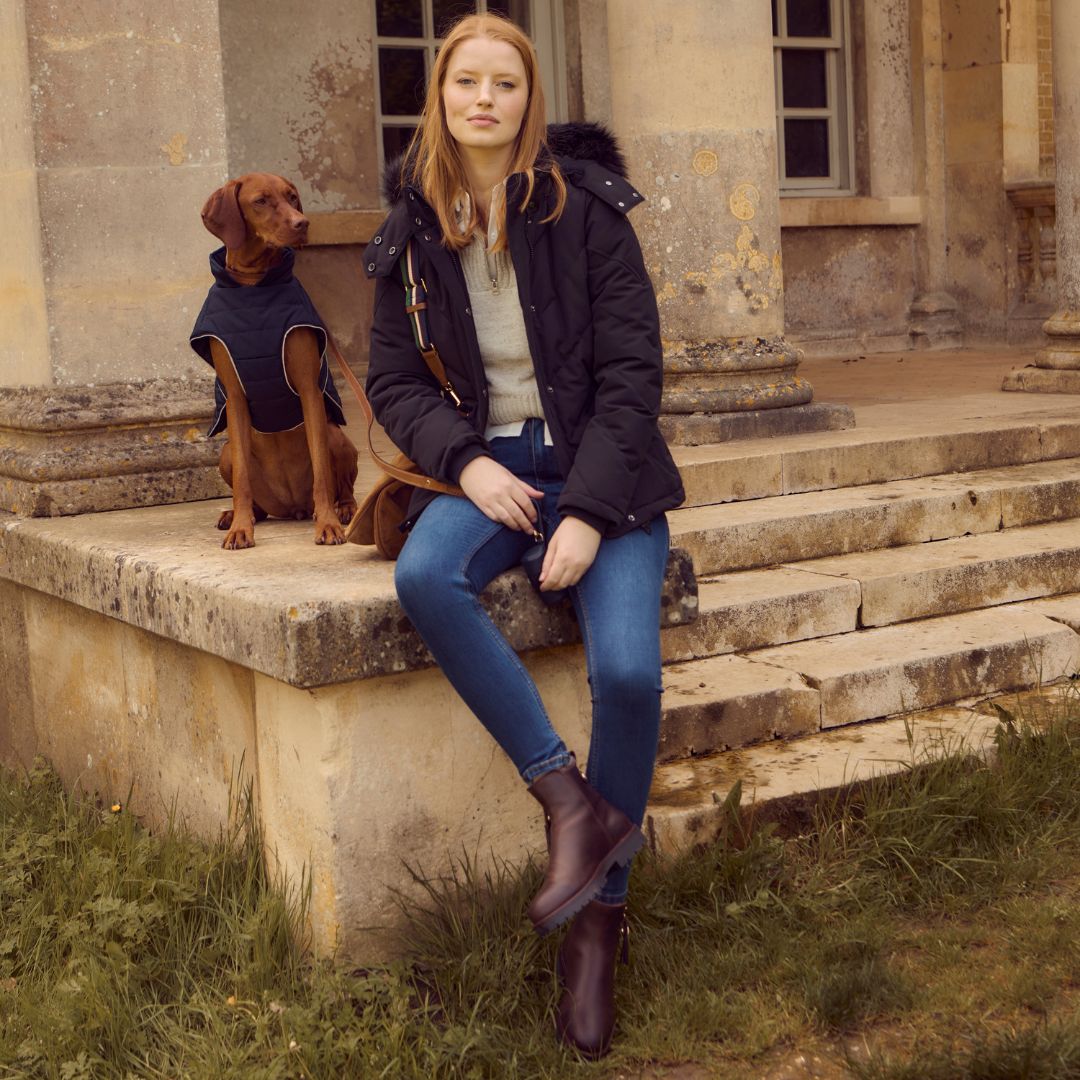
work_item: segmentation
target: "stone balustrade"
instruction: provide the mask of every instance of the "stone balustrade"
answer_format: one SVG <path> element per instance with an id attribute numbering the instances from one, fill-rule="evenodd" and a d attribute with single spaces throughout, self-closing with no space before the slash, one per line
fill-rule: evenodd
<path id="1" fill-rule="evenodd" d="M 1034 181 L 1007 185 L 1006 192 L 1014 217 L 1013 226 L 1015 259 L 1009 273 L 1010 299 L 1008 322 L 1008 339 L 1011 344 L 1044 341 L 1042 324 L 1053 312 L 1057 296 L 1057 251 L 1055 192 L 1053 181 Z"/>

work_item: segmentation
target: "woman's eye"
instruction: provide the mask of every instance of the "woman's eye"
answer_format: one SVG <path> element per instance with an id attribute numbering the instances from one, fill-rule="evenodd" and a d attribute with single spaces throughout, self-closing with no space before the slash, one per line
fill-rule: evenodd
<path id="1" fill-rule="evenodd" d="M 459 85 L 467 85 L 474 81 L 466 77 L 460 77 L 457 81 Z"/>
<path id="2" fill-rule="evenodd" d="M 498 84 L 501 88 L 511 90 L 515 88 L 515 84 L 511 82 L 507 81 L 503 81 Z"/>

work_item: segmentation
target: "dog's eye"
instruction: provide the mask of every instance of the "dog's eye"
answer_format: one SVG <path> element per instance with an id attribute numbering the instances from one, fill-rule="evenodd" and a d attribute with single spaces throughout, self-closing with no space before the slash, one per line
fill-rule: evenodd
<path id="1" fill-rule="evenodd" d="M 265 205 L 268 201 L 265 196 L 259 196 L 253 200 L 254 205 Z"/>

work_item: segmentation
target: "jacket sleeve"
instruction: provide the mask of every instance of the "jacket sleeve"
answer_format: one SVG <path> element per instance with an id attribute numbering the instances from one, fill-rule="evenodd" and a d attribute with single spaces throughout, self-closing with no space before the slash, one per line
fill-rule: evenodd
<path id="1" fill-rule="evenodd" d="M 590 198 L 586 214 L 586 249 L 588 288 L 592 315 L 595 393 L 594 412 L 584 431 L 559 504 L 560 512 L 581 518 L 603 533 L 625 523 L 642 464 L 653 445 L 662 391 L 663 365 L 657 305 L 636 236 L 626 217 L 599 199 Z"/>
<path id="2" fill-rule="evenodd" d="M 464 466 L 474 458 L 489 453 L 482 437 L 444 397 L 415 343 L 405 310 L 405 292 L 402 282 L 392 275 L 377 278 L 366 390 L 375 416 L 393 442 L 427 474 L 441 481 L 456 484 Z"/>

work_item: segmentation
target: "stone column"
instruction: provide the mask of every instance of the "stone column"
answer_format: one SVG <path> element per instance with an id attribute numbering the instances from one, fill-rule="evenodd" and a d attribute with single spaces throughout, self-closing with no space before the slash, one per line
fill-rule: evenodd
<path id="1" fill-rule="evenodd" d="M 947 196 L 943 68 L 944 64 L 940 0 L 911 0 L 911 48 L 912 52 L 915 176 L 922 178 L 924 217 L 916 245 L 919 290 L 910 307 L 910 331 L 914 347 L 921 349 L 948 348 L 962 345 L 962 336 L 957 303 L 948 290 L 946 215 Z"/>
<path id="2" fill-rule="evenodd" d="M 25 514 L 69 513 L 213 496 L 223 491 L 215 469 L 216 449 L 201 436 L 212 406 L 209 369 L 187 348 L 186 339 L 208 284 L 206 254 L 212 244 L 198 220 L 202 201 L 225 176 L 225 126 L 217 0 L 166 0 L 150 5 L 108 4 L 60 5 L 44 0 L 7 0 L 0 16 L 0 171 L 5 175 L 9 237 L 0 259 L 0 509 Z"/>
<path id="3" fill-rule="evenodd" d="M 691 443 L 851 426 L 850 409 L 812 403 L 812 386 L 797 374 L 798 354 L 783 338 L 783 294 L 772 39 L 769 5 L 738 0 L 690 0 L 676 5 L 645 0 L 607 0 L 613 127 L 626 153 L 630 175 L 649 202 L 632 217 L 657 294 L 665 346 L 666 385 L 661 426 L 670 442 Z"/>
<path id="4" fill-rule="evenodd" d="M 1056 174 L 1055 180 L 1057 309 L 1042 327 L 1051 341 L 1035 355 L 1035 366 L 1015 370 L 1007 376 L 1002 389 L 1071 393 L 1080 393 L 1080 129 L 1080 69 L 1075 60 L 1080 44 L 1080 4 L 1055 0 L 1052 9 L 1053 60 L 1053 89 Z"/>

